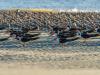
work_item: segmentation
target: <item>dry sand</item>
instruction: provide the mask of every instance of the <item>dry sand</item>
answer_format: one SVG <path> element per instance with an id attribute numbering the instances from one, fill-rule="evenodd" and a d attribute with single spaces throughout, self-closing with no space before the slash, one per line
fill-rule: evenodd
<path id="1" fill-rule="evenodd" d="M 19 65 L 14 63 L 15 64 L 0 64 L 1 65 L 5 65 L 5 67 L 0 68 L 0 75 L 100 75 L 100 70 L 98 69 L 44 69 L 39 67 L 35 67 L 33 68 L 26 65 L 22 66 L 23 65 Z M 15 66 L 16 67 L 11 67 L 11 65 Z M 9 66 L 10 65 L 10 67 L 6 67 Z"/>
<path id="2" fill-rule="evenodd" d="M 100 75 L 100 70 L 78 70 L 74 69 L 70 70 L 69 69 L 61 70 L 50 70 L 38 68 L 33 68 L 35 69 L 31 68 L 16 68 L 10 69 L 12 68 L 8 69 L 10 68 L 4 68 L 0 69 L 0 75 Z"/>
<path id="3" fill-rule="evenodd" d="M 57 50 L 53 51 L 52 49 L 52 51 L 48 50 L 47 51 L 41 50 L 37 51 L 39 50 L 15 50 L 11 49 L 13 50 L 0 50 L 0 75 L 100 75 L 100 52 L 98 51 L 83 51 L 85 52 L 79 51 L 65 51 Z"/>

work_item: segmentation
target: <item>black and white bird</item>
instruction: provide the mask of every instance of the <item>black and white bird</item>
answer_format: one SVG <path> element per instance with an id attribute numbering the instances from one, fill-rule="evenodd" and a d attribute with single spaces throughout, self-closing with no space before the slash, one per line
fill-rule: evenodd
<path id="1" fill-rule="evenodd" d="M 1 26 L 0 27 L 0 41 L 4 41 L 9 39 L 10 35 L 10 32 L 5 28 L 7 27 Z"/>
<path id="2" fill-rule="evenodd" d="M 92 32 L 85 31 L 81 32 L 81 35 L 80 35 L 83 39 L 84 37 L 84 41 L 86 44 L 86 40 L 89 38 L 100 36 L 100 34 L 95 32 Z"/>

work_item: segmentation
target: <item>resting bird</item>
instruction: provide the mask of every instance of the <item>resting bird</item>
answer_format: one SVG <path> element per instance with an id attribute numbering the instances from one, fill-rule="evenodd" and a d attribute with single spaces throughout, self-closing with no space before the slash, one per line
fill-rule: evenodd
<path id="1" fill-rule="evenodd" d="M 98 28 L 97 27 L 96 32 L 100 33 L 100 28 Z"/>
<path id="2" fill-rule="evenodd" d="M 53 26 L 53 31 L 58 34 L 61 30 L 65 29 L 57 26 Z"/>
<path id="3" fill-rule="evenodd" d="M 22 41 L 20 42 L 24 43 L 23 47 L 24 45 L 25 47 L 25 42 L 36 40 L 40 38 L 38 36 L 41 34 L 39 33 L 35 33 L 31 34 L 29 33 L 25 33 L 22 31 L 16 31 L 12 30 L 10 34 L 10 36 L 17 40 Z"/>
<path id="4" fill-rule="evenodd" d="M 10 35 L 12 36 L 15 35 L 15 37 L 18 41 L 20 37 L 20 39 L 25 39 L 26 37 L 26 41 L 28 39 L 32 40 L 30 39 L 40 35 L 40 33 L 34 33 L 32 34 L 28 33 L 24 33 L 20 31 L 12 31 Z"/>
<path id="5" fill-rule="evenodd" d="M 62 31 L 64 32 L 60 32 L 58 35 L 60 45 L 61 43 L 63 47 L 64 43 L 73 41 L 78 39 L 80 38 L 76 36 L 76 33 L 69 31 Z"/>
<path id="6" fill-rule="evenodd" d="M 3 38 L 1 39 L 0 37 L 0 41 L 5 41 L 9 39 L 9 37 L 5 38 Z"/>
<path id="7" fill-rule="evenodd" d="M 81 32 L 81 37 L 85 39 L 84 42 L 86 42 L 86 39 L 93 37 L 95 37 L 100 36 L 100 34 L 96 33 L 90 33 L 86 31 L 82 31 L 84 32 Z"/>
<path id="8" fill-rule="evenodd" d="M 5 29 L 1 30 L 0 31 L 0 41 L 4 41 L 8 40 L 10 36 L 10 32 L 9 32 Z"/>
<path id="9" fill-rule="evenodd" d="M 8 28 L 8 25 L 3 24 L 5 25 L 0 25 L 0 30 L 3 30 Z"/>
<path id="10" fill-rule="evenodd" d="M 85 32 L 90 33 L 96 32 L 95 31 L 95 29 L 88 29 L 86 30 L 85 31 Z"/>
<path id="11" fill-rule="evenodd" d="M 30 31 L 33 31 L 39 28 L 35 26 L 30 28 L 28 27 L 22 27 L 22 29 L 23 33 L 26 33 Z"/>
<path id="12" fill-rule="evenodd" d="M 1 27 L 0 25 L 0 30 L 6 29 L 4 28 L 6 27 Z"/>
<path id="13" fill-rule="evenodd" d="M 26 42 L 38 39 L 40 37 L 35 37 L 35 35 L 29 35 L 26 34 L 18 36 L 17 35 L 16 39 L 22 42 Z"/>
<path id="14" fill-rule="evenodd" d="M 79 37 L 77 37 L 77 33 L 75 32 L 79 29 L 77 28 L 69 28 L 69 27 L 65 29 L 66 28 L 53 27 L 53 31 L 57 34 L 57 36 L 59 39 L 59 43 L 62 44 L 63 47 L 64 43 L 73 41 L 79 39 Z M 54 34 L 54 33 L 53 32 L 53 34 Z"/>

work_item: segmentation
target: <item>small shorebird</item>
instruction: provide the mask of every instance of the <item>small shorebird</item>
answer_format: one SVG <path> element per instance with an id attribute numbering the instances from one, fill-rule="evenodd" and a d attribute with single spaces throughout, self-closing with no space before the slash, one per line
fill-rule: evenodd
<path id="1" fill-rule="evenodd" d="M 64 43 L 74 41 L 80 38 L 78 37 L 77 37 L 76 33 L 71 31 L 63 31 L 58 34 L 59 42 L 62 46 L 63 48 L 64 44 Z"/>
<path id="2" fill-rule="evenodd" d="M 26 42 L 33 41 L 39 39 L 38 34 L 39 36 L 38 32 L 37 34 L 32 34 L 34 35 L 28 34 L 13 34 L 16 36 L 14 37 L 13 38 L 21 42 L 22 44 L 23 42 L 23 47 L 25 47 Z"/>
<path id="3" fill-rule="evenodd" d="M 100 33 L 100 28 L 96 28 L 96 32 L 99 33 Z"/>
<path id="4" fill-rule="evenodd" d="M 4 41 L 9 39 L 8 38 L 10 37 L 10 32 L 6 29 L 3 27 L 4 28 L 0 27 L 0 41 Z"/>
<path id="5" fill-rule="evenodd" d="M 10 33 L 4 32 L 0 32 L 0 41 L 4 41 L 9 39 L 10 35 Z"/>
<path id="6" fill-rule="evenodd" d="M 96 32 L 92 32 L 85 31 L 81 32 L 81 35 L 80 36 L 85 39 L 84 40 L 83 42 L 87 42 L 85 41 L 89 38 L 100 36 L 100 34 Z"/>

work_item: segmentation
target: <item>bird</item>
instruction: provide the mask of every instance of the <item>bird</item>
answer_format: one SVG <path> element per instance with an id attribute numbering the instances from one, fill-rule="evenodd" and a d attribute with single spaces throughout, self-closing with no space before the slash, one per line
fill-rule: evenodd
<path id="1" fill-rule="evenodd" d="M 80 29 L 79 28 L 75 28 L 69 27 L 65 28 L 61 27 L 55 26 L 53 28 L 53 35 L 54 33 L 57 34 L 57 38 L 59 39 L 59 44 L 61 44 L 63 48 L 64 44 L 64 43 L 73 41 L 79 39 L 79 37 L 77 37 L 77 35 L 76 31 Z"/>
<path id="2" fill-rule="evenodd" d="M 0 38 L 0 41 L 5 41 L 9 39 L 9 37 L 5 38 Z"/>
<path id="3" fill-rule="evenodd" d="M 97 33 L 100 33 L 100 28 L 97 28 L 95 29 Z"/>
<path id="4" fill-rule="evenodd" d="M 10 35 L 13 36 L 11 35 L 15 35 L 15 38 L 19 37 L 24 38 L 24 37 L 27 38 L 25 37 L 30 38 L 35 37 L 41 34 L 39 33 L 33 33 L 35 32 L 31 33 L 25 33 L 21 31 L 11 31 Z"/>
<path id="5" fill-rule="evenodd" d="M 2 25 L 0 25 L 0 30 L 4 30 L 7 29 L 8 25 L 4 24 Z"/>
<path id="6" fill-rule="evenodd" d="M 10 36 L 10 32 L 4 27 L 0 26 L 0 41 L 4 41 L 8 40 Z"/>
<path id="7" fill-rule="evenodd" d="M 23 28 L 17 30 L 11 29 L 10 30 L 10 37 L 11 37 L 17 41 L 19 41 L 23 43 L 24 44 L 27 42 L 35 40 L 39 38 L 38 35 L 39 37 L 40 33 L 36 33 L 32 32 L 32 34 L 29 29 L 25 27 L 21 27 Z M 24 47 L 26 46 L 24 45 L 23 45 Z"/>
<path id="8" fill-rule="evenodd" d="M 0 30 L 2 30 L 6 28 L 4 26 L 0 26 Z"/>
<path id="9" fill-rule="evenodd" d="M 68 31 L 63 31 L 58 34 L 59 42 L 62 46 L 63 48 L 64 44 L 64 43 L 74 41 L 80 38 L 76 36 L 76 32 Z"/>
<path id="10" fill-rule="evenodd" d="M 25 26 L 21 27 L 21 30 L 25 33 L 29 32 L 30 31 L 34 31 L 38 29 L 38 27 L 36 26 L 24 27 Z"/>
<path id="11" fill-rule="evenodd" d="M 53 27 L 53 31 L 58 34 L 58 33 L 64 29 L 65 29 L 65 28 L 57 26 L 51 26 Z"/>
<path id="12" fill-rule="evenodd" d="M 16 39 L 22 42 L 26 42 L 35 40 L 39 38 L 40 37 L 35 37 L 35 35 L 31 35 L 25 34 L 23 35 L 17 36 Z"/>
<path id="13" fill-rule="evenodd" d="M 14 38 L 19 41 L 23 44 L 23 47 L 25 47 L 26 42 L 33 41 L 39 39 L 38 35 L 40 34 L 32 34 L 34 35 L 23 33 L 25 34 L 21 34 L 17 35 L 15 33 L 16 36 Z"/>
<path id="14" fill-rule="evenodd" d="M 80 33 L 82 34 L 80 36 L 85 39 L 84 40 L 83 42 L 86 43 L 86 41 L 88 38 L 100 36 L 100 34 L 92 32 L 89 33 L 88 31 L 84 31 Z"/>
<path id="15" fill-rule="evenodd" d="M 84 30 L 86 32 L 91 33 L 95 32 L 95 29 L 91 29 L 93 28 Z"/>

